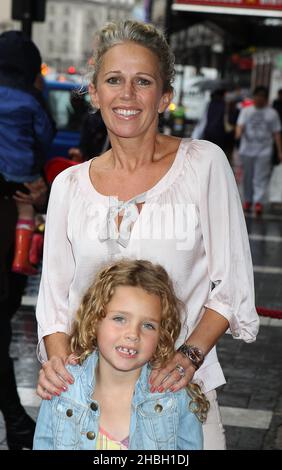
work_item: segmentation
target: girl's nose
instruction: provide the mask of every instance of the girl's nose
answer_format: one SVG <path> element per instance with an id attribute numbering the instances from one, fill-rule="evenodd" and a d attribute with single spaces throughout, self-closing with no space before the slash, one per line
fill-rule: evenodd
<path id="1" fill-rule="evenodd" d="M 137 342 L 139 338 L 139 337 L 137 329 L 130 329 L 126 334 L 126 339 L 132 342 Z"/>

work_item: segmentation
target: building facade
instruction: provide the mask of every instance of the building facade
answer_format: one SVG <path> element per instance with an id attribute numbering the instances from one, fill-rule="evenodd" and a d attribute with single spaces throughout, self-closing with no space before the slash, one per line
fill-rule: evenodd
<path id="1" fill-rule="evenodd" d="M 93 39 L 96 31 L 104 24 L 108 21 L 134 17 L 134 9 L 139 2 L 135 0 L 46 0 L 46 14 L 45 21 L 41 23 L 33 23 L 33 39 L 39 48 L 41 52 L 43 60 L 49 65 L 53 66 L 59 71 L 63 71 L 66 67 L 73 66 L 80 68 L 85 66 L 93 48 Z M 1 0 L 0 25 L 0 33 L 6 30 L 13 29 L 21 29 L 21 23 L 11 20 L 11 0 Z"/>

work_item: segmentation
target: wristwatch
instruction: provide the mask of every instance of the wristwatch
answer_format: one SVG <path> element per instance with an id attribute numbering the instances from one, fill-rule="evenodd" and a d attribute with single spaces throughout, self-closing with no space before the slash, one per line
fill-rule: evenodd
<path id="1" fill-rule="evenodd" d="M 177 351 L 182 353 L 185 357 L 189 359 L 197 371 L 201 365 L 203 362 L 205 357 L 203 352 L 197 347 L 189 344 L 183 343 L 177 350 Z"/>

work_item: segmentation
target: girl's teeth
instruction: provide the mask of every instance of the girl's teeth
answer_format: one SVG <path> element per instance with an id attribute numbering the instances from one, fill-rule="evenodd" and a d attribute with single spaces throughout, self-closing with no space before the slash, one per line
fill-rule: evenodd
<path id="1" fill-rule="evenodd" d="M 117 349 L 118 351 L 132 355 L 137 353 L 137 351 L 135 350 L 126 348 L 118 347 Z"/>

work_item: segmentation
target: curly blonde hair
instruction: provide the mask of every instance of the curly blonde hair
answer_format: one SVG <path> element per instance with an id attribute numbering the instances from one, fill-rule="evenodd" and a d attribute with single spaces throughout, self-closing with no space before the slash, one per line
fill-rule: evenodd
<path id="1" fill-rule="evenodd" d="M 186 390 L 188 394 L 191 399 L 189 406 L 190 411 L 197 415 L 198 418 L 203 424 L 206 420 L 207 416 L 210 406 L 210 404 L 204 393 L 202 391 L 200 386 L 196 383 L 194 383 L 190 382 L 186 388 Z"/>
<path id="2" fill-rule="evenodd" d="M 106 266 L 98 272 L 92 284 L 84 296 L 76 315 L 70 340 L 71 351 L 77 356 L 80 364 L 97 348 L 97 331 L 100 321 L 106 317 L 106 307 L 115 293 L 115 289 L 119 286 L 125 286 L 140 287 L 150 294 L 154 294 L 159 297 L 161 304 L 161 317 L 159 341 L 155 352 L 150 361 L 151 367 L 160 368 L 175 355 L 175 343 L 179 335 L 181 327 L 181 312 L 184 304 L 176 297 L 172 283 L 167 273 L 163 267 L 144 260 L 128 260 L 124 259 Z M 206 419 L 209 403 L 197 384 L 190 383 L 186 389 L 191 399 L 189 407 L 191 411 L 197 415 L 198 419 L 202 422 Z"/>
<path id="3" fill-rule="evenodd" d="M 160 298 L 162 313 L 160 327 L 160 335 L 157 348 L 153 357 L 149 363 L 154 367 L 160 367 L 172 357 L 174 353 L 174 344 L 179 335 L 181 327 L 180 314 L 182 305 L 175 295 L 173 287 L 166 270 L 159 265 L 155 265 L 148 261 L 138 260 L 123 260 L 111 264 L 103 268 L 96 276 L 94 282 L 90 287 L 84 296 L 76 316 L 71 337 L 71 351 L 78 355 L 81 364 L 85 359 L 97 346 L 97 328 L 100 322 L 106 315 L 106 307 L 114 294 L 115 290 L 118 286 L 125 286 L 140 287 L 150 294 L 155 294 Z"/>

